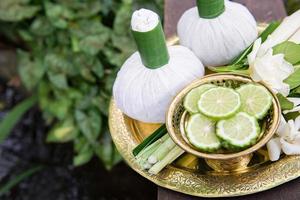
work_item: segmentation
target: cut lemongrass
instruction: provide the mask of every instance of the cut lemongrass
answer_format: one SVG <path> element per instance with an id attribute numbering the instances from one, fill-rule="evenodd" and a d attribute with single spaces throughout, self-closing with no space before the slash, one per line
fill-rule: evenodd
<path id="1" fill-rule="evenodd" d="M 169 164 L 171 163 L 184 153 L 184 150 L 183 150 L 177 146 L 175 146 L 162 160 L 158 162 L 153 166 L 149 169 L 149 173 L 153 174 L 154 175 L 158 174 L 159 172 Z"/>
<path id="2" fill-rule="evenodd" d="M 168 153 L 169 152 L 175 147 L 175 144 L 171 138 L 170 137 L 162 143 L 154 152 L 148 159 L 148 162 L 151 164 L 155 164 L 164 158 Z"/>
<path id="3" fill-rule="evenodd" d="M 169 137 L 168 135 L 164 135 L 164 136 L 156 141 L 152 144 L 141 151 L 136 157 L 136 159 L 140 166 L 145 169 L 149 169 L 149 168 L 153 165 L 148 162 L 148 158 L 166 141 Z M 149 165 L 150 167 L 148 167 Z"/>
<path id="4" fill-rule="evenodd" d="M 165 125 L 163 125 L 160 127 L 153 133 L 148 137 L 140 144 L 133 150 L 133 155 L 136 156 L 144 149 L 156 141 L 167 133 L 167 130 Z"/>

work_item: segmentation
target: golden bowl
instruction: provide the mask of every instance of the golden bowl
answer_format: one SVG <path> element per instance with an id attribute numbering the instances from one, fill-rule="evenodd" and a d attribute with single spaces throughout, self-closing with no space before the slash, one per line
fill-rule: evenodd
<path id="1" fill-rule="evenodd" d="M 263 83 L 258 83 L 266 88 L 273 95 L 273 103 L 271 108 L 267 115 L 263 120 L 261 124 L 262 131 L 261 131 L 258 142 L 254 145 L 246 149 L 239 152 L 227 153 L 207 153 L 199 151 L 192 145 L 188 141 L 186 137 L 185 129 L 189 115 L 189 113 L 184 109 L 183 104 L 184 97 L 193 89 L 201 85 L 210 83 L 215 85 L 233 88 L 237 88 L 244 84 L 254 82 L 251 78 L 245 75 L 231 74 L 225 73 L 227 74 L 216 74 L 208 75 L 200 79 L 195 81 L 182 90 L 173 100 L 168 110 L 166 120 L 166 125 L 170 136 L 176 144 L 189 153 L 201 158 L 205 159 L 207 164 L 216 171 L 231 171 L 240 170 L 246 168 L 250 161 L 253 153 L 262 147 L 271 139 L 278 127 L 280 120 L 280 105 L 276 96 L 268 86 Z"/>

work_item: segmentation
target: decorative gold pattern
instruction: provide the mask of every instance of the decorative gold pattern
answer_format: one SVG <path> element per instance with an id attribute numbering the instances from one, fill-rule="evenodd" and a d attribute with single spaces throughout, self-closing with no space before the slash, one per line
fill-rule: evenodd
<path id="1" fill-rule="evenodd" d="M 181 158 L 174 164 L 166 168 L 160 173 L 154 176 L 142 170 L 137 164 L 132 154 L 132 150 L 140 141 L 132 131 L 132 124 L 134 121 L 125 116 L 116 106 L 112 99 L 109 112 L 110 113 L 109 120 L 110 131 L 117 148 L 130 167 L 146 178 L 160 186 L 176 191 L 195 196 L 204 197 L 214 197 L 237 196 L 250 194 L 266 190 L 287 182 L 300 176 L 300 156 L 286 156 L 275 162 L 266 162 L 239 173 L 230 173 L 230 174 L 214 172 L 207 172 L 203 173 L 197 169 L 187 169 L 190 163 L 196 162 L 196 159 L 192 156 L 188 154 L 189 158 Z M 176 164 L 181 161 L 181 159 L 186 159 L 181 162 L 189 162 L 185 168 Z M 151 131 L 159 125 L 147 125 L 147 131 Z M 145 137 L 146 135 L 144 131 L 140 137 Z"/>

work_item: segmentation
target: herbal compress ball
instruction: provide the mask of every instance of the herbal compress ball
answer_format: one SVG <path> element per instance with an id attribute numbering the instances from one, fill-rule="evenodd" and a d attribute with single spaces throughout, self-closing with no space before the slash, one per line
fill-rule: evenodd
<path id="1" fill-rule="evenodd" d="M 178 24 L 177 29 L 178 35 L 180 39 L 180 44 L 189 48 L 195 53 L 205 66 L 220 66 L 228 64 L 252 43 L 257 38 L 258 34 L 255 20 L 247 8 L 240 4 L 228 1 L 220 0 L 197 0 L 197 6 L 186 11 L 182 16 Z"/>
<path id="2" fill-rule="evenodd" d="M 142 9 L 133 13 L 131 24 L 132 28 L 132 32 L 138 48 L 138 51 L 128 58 L 119 71 L 113 89 L 113 94 L 117 107 L 128 116 L 137 120 L 149 123 L 161 123 L 165 122 L 165 116 L 168 106 L 175 95 L 188 84 L 194 80 L 204 75 L 204 67 L 198 58 L 188 48 L 181 46 L 173 46 L 167 47 L 159 17 L 157 14 L 149 10 Z"/>

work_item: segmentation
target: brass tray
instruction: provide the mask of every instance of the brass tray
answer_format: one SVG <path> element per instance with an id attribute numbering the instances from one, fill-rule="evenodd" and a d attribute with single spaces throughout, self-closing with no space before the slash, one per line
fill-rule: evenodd
<path id="1" fill-rule="evenodd" d="M 300 156 L 283 156 L 278 162 L 269 162 L 266 149 L 261 149 L 254 155 L 249 167 L 246 170 L 228 174 L 229 173 L 216 172 L 210 169 L 203 160 L 186 153 L 178 159 L 175 163 L 165 168 L 162 172 L 157 175 L 151 175 L 143 170 L 138 166 L 132 153 L 133 148 L 137 145 L 154 130 L 159 127 L 159 124 L 146 124 L 132 119 L 124 115 L 116 106 L 112 99 L 109 110 L 109 126 L 113 140 L 118 150 L 130 167 L 147 179 L 160 186 L 179 192 L 200 197 L 217 197 L 240 196 L 264 191 L 294 179 L 300 176 Z"/>
<path id="2" fill-rule="evenodd" d="M 137 121 L 126 116 L 117 108 L 113 100 L 111 100 L 109 111 L 109 125 L 112 138 L 119 152 L 130 167 L 141 175 L 159 186 L 190 195 L 201 197 L 225 197 L 240 196 L 264 191 L 300 177 L 300 156 L 282 156 L 280 160 L 276 162 L 269 161 L 267 151 L 265 147 L 259 150 L 254 154 L 248 167 L 242 171 L 238 171 L 233 173 L 213 171 L 205 162 L 205 161 L 190 154 L 185 153 L 172 164 L 168 166 L 157 175 L 152 175 L 142 170 L 136 162 L 134 157 L 132 151 L 139 143 L 161 125 L 159 124 L 148 124 Z M 174 44 L 179 40 L 176 38 L 170 38 L 169 43 Z M 258 25 L 260 31 L 264 29 L 267 25 Z"/>

